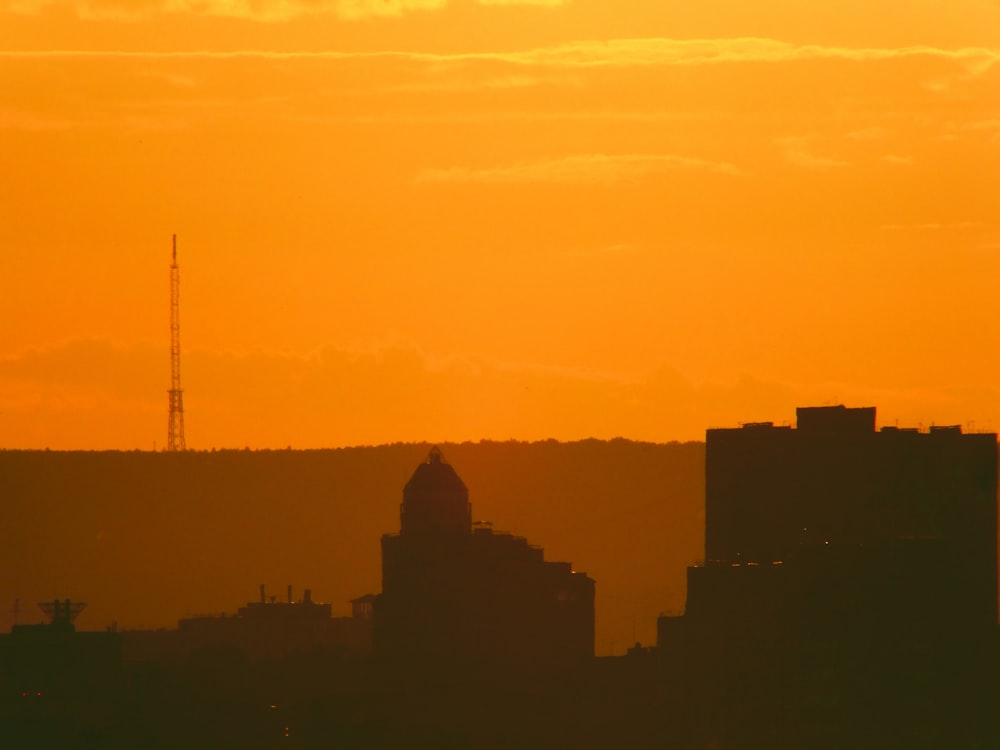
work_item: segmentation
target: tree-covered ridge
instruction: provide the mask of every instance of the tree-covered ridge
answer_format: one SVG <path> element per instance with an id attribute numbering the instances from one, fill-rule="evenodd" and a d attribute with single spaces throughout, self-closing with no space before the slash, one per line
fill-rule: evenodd
<path id="1" fill-rule="evenodd" d="M 398 530 L 402 487 L 429 450 L 430 444 L 396 444 L 324 450 L 230 450 L 187 453 L 0 451 L 0 526 L 8 530 L 6 543 L 0 546 L 0 603 L 20 599 L 20 622 L 37 620 L 33 602 L 66 596 L 90 602 L 80 627 L 97 630 L 117 620 L 120 627 L 172 627 L 182 615 L 229 611 L 256 596 L 259 582 L 281 597 L 287 584 L 311 588 L 317 598 L 333 602 L 334 612 L 347 614 L 349 598 L 380 590 L 379 537 Z M 570 561 L 597 581 L 597 653 L 620 652 L 635 639 L 652 642 L 658 612 L 683 608 L 685 566 L 701 557 L 703 539 L 704 447 L 702 443 L 653 444 L 619 439 L 608 441 L 476 442 L 439 446 L 468 487 L 474 517 L 544 547 L 546 559 Z"/>

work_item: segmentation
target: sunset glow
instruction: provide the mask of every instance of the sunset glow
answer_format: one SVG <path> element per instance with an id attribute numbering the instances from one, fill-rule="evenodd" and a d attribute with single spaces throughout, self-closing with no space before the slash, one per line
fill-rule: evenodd
<path id="1" fill-rule="evenodd" d="M 802 404 L 878 405 L 880 422 L 1000 429 L 1000 323 L 995 300 L 1000 271 L 1000 5 L 981 2 L 663 2 L 659 0 L 284 0 L 256 3 L 237 0 L 0 0 L 0 416 L 0 448 L 163 448 L 167 418 L 170 237 L 178 234 L 187 443 L 190 448 L 338 446 L 424 440 L 629 438 L 656 441 L 701 439 L 707 426 L 791 417 Z"/>

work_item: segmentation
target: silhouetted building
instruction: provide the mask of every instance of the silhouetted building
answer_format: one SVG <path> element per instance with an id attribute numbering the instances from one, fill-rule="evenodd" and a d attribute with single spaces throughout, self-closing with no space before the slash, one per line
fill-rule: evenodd
<path id="1" fill-rule="evenodd" d="M 951 618 L 993 624 L 997 622 L 996 536 L 997 446 L 995 434 L 963 434 L 959 427 L 931 427 L 927 433 L 887 426 L 876 432 L 874 408 L 831 407 L 798 408 L 798 429 L 763 423 L 746 424 L 737 429 L 709 429 L 706 440 L 706 564 L 755 563 L 766 566 L 804 556 L 842 556 L 847 549 L 869 559 L 868 577 L 887 574 L 896 560 L 901 586 L 922 561 L 942 574 L 923 579 L 920 607 L 949 609 Z"/>
<path id="2" fill-rule="evenodd" d="M 50 621 L 43 624 L 16 624 L 10 633 L 0 635 L 0 725 L 5 727 L 0 743 L 10 742 L 12 746 L 49 747 L 57 738 L 81 736 L 110 721 L 119 707 L 125 688 L 123 672 L 120 635 L 115 632 L 78 632 L 72 622 L 85 605 L 67 600 L 39 604 Z M 25 727 L 32 728 L 32 736 L 21 737 L 16 733 Z M 13 728 L 14 734 L 8 734 L 6 728 Z"/>
<path id="3" fill-rule="evenodd" d="M 909 746 L 942 747 L 956 741 L 955 724 L 994 736 L 970 684 L 995 654 L 997 637 L 997 435 L 963 433 L 959 427 L 931 427 L 928 432 L 890 427 L 875 431 L 875 408 L 853 409 L 837 406 L 798 409 L 798 429 L 765 423 L 745 423 L 741 428 L 707 430 L 705 562 L 689 569 L 686 614 L 659 618 L 659 655 L 680 672 L 688 708 L 686 741 L 694 746 L 732 743 L 786 747 L 880 746 L 905 741 Z"/>
<path id="4" fill-rule="evenodd" d="M 545 662 L 577 659 L 594 655 L 594 580 L 573 570 L 569 563 L 544 561 L 542 549 L 528 544 L 526 539 L 493 530 L 490 524 L 473 524 L 467 487 L 435 447 L 405 486 L 400 511 L 401 533 L 382 536 L 383 591 L 375 600 L 375 652 L 388 661 L 404 662 L 421 661 L 455 664 Z"/>
<path id="5" fill-rule="evenodd" d="M 126 659 L 132 661 L 167 660 L 187 657 L 201 650 L 222 647 L 236 649 L 249 658 L 281 658 L 293 652 L 321 651 L 345 657 L 361 657 L 371 652 L 371 617 L 364 617 L 355 606 L 353 617 L 333 617 L 331 604 L 313 601 L 310 589 L 305 589 L 302 599 L 295 601 L 291 585 L 284 601 L 266 594 L 265 587 L 261 584 L 259 600 L 239 608 L 235 615 L 204 615 L 180 619 L 176 630 L 140 631 L 123 632 Z"/>

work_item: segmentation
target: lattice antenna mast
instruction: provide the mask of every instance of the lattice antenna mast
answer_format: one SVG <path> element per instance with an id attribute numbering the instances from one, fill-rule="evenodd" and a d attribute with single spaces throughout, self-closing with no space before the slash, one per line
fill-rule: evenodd
<path id="1" fill-rule="evenodd" d="M 169 391 L 169 407 L 167 451 L 181 451 L 186 450 L 184 427 L 183 398 L 183 391 L 181 387 L 180 362 L 179 286 L 179 268 L 177 262 L 177 254 L 176 235 L 173 235 L 173 244 L 172 263 L 170 267 L 170 287 L 171 293 L 170 304 L 171 362 L 171 387 Z"/>

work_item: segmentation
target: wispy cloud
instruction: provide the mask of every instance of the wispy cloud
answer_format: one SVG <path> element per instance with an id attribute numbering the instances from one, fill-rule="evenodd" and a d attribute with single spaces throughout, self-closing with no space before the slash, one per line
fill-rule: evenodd
<path id="1" fill-rule="evenodd" d="M 909 166 L 914 164 L 915 160 L 912 156 L 908 156 L 892 154 L 887 154 L 881 157 L 881 161 L 888 164 L 899 166 Z"/>
<path id="2" fill-rule="evenodd" d="M 434 183 L 518 183 L 537 182 L 612 185 L 635 182 L 647 176 L 683 169 L 702 169 L 733 176 L 741 175 L 740 170 L 734 164 L 673 155 L 627 154 L 623 155 L 583 154 L 556 159 L 517 163 L 511 165 L 483 168 L 458 167 L 425 170 L 417 176 L 417 182 Z"/>
<path id="3" fill-rule="evenodd" d="M 944 124 L 945 131 L 932 139 L 941 142 L 957 142 L 977 137 L 983 137 L 992 142 L 1000 139 L 1000 119 L 978 119 L 964 122 L 949 121 Z"/>
<path id="4" fill-rule="evenodd" d="M 640 38 L 603 41 L 577 41 L 565 44 L 520 51 L 447 54 L 399 51 L 360 52 L 241 50 L 170 52 L 135 51 L 85 51 L 63 50 L 0 52 L 0 56 L 13 57 L 60 56 L 196 58 L 237 58 L 250 57 L 284 59 L 306 58 L 357 59 L 378 57 L 407 59 L 436 64 L 463 64 L 474 61 L 501 62 L 518 65 L 566 68 L 623 66 L 693 66 L 735 63 L 776 63 L 823 59 L 836 59 L 859 62 L 925 57 L 947 60 L 962 65 L 971 73 L 983 73 L 1000 60 L 1000 48 L 972 47 L 949 49 L 927 46 L 911 46 L 895 48 L 859 48 L 813 45 L 797 45 L 769 38 L 734 38 L 691 40 L 660 38 Z M 412 0 L 412 7 L 440 7 L 445 0 Z M 390 0 L 382 14 L 390 14 L 394 8 L 411 6 L 401 0 Z M 231 3 L 221 0 L 208 0 L 204 7 L 230 7 Z M 310 12 L 323 8 L 323 4 L 307 3 Z M 247 3 L 247 8 L 256 8 L 258 3 Z M 363 5 L 375 5 L 366 1 Z"/>
<path id="5" fill-rule="evenodd" d="M 992 119 L 988 120 L 981 120 L 964 123 L 957 127 L 958 129 L 971 132 L 1000 132 L 1000 119 Z"/>
<path id="6" fill-rule="evenodd" d="M 567 257 L 580 258 L 620 257 L 639 254 L 643 251 L 642 247 L 631 243 L 624 243 L 592 247 L 581 247 L 568 249 L 563 254 Z"/>
<path id="7" fill-rule="evenodd" d="M 170 87 L 177 89 L 188 90 L 197 88 L 198 84 L 194 78 L 166 71 L 152 70 L 141 70 L 136 73 L 137 77 L 151 80 L 163 83 Z"/>
<path id="8" fill-rule="evenodd" d="M 847 162 L 832 158 L 815 154 L 810 148 L 810 144 L 813 140 L 814 136 L 792 136 L 784 138 L 777 139 L 777 143 L 782 150 L 784 158 L 793 165 L 809 169 L 825 171 L 830 169 L 849 166 Z"/>
<path id="9" fill-rule="evenodd" d="M 614 40 L 605 42 L 586 41 L 504 56 L 513 61 L 576 65 L 658 65 L 662 64 L 689 65 L 735 62 L 782 62 L 813 59 L 836 58 L 857 61 L 880 60 L 919 56 L 944 57 L 980 66 L 989 65 L 1000 59 L 1000 50 L 977 48 L 950 50 L 926 46 L 912 46 L 897 48 L 857 48 L 815 45 L 796 45 L 772 39 L 742 38 L 695 40 L 680 40 L 657 38 Z"/>
<path id="10" fill-rule="evenodd" d="M 359 19 L 380 16 L 398 17 L 410 12 L 417 11 L 437 10 L 447 6 L 447 0 L 329 0 L 325 2 L 311 3 L 306 0 L 286 0 L 283 4 L 286 8 L 285 17 L 292 17 L 309 13 L 334 11 L 340 18 L 351 19 Z M 238 15 L 252 15 L 252 12 Z"/>
<path id="11" fill-rule="evenodd" d="M 881 229 L 892 231 L 937 231 L 947 229 L 970 229 L 979 228 L 985 226 L 985 222 L 973 221 L 965 221 L 961 222 L 953 222 L 949 223 L 933 222 L 909 224 L 884 224 L 880 226 Z"/>
<path id="12" fill-rule="evenodd" d="M 254 0 L 108 0 L 0 0 L 0 11 L 24 14 L 36 14 L 48 7 L 66 8 L 82 19 L 95 20 L 135 21 L 162 14 L 184 14 L 244 18 L 260 21 L 278 21 L 308 15 L 333 15 L 345 20 L 354 20 L 378 17 L 399 17 L 412 12 L 439 10 L 449 5 L 450 0 L 269 0 L 265 3 Z M 567 4 L 571 0 L 474 0 L 481 5 L 527 5 L 553 7 Z"/>
<path id="13" fill-rule="evenodd" d="M 572 0 L 475 0 L 482 5 L 495 5 L 499 6 L 516 5 L 532 5 L 546 7 L 556 7 L 569 4 Z"/>
<path id="14" fill-rule="evenodd" d="M 784 152 L 785 158 L 791 163 L 797 166 L 810 169 L 823 170 L 848 166 L 848 162 L 816 155 L 800 149 L 789 148 Z"/>
<path id="15" fill-rule="evenodd" d="M 855 130 L 844 134 L 844 138 L 862 141 L 876 140 L 884 138 L 889 133 L 884 127 L 878 126 L 869 127 Z"/>
<path id="16" fill-rule="evenodd" d="M 0 130 L 15 130 L 31 132 L 52 132 L 69 130 L 79 124 L 67 118 L 46 116 L 29 112 L 8 110 L 0 112 Z"/>
<path id="17" fill-rule="evenodd" d="M 406 93 L 462 93 L 471 91 L 523 89 L 548 85 L 563 86 L 578 86 L 582 84 L 578 76 L 572 75 L 520 75 L 493 76 L 480 79 L 433 79 L 410 83 L 385 86 L 380 88 L 358 89 L 352 92 L 341 91 L 337 93 L 378 93 L 383 94 Z"/>

